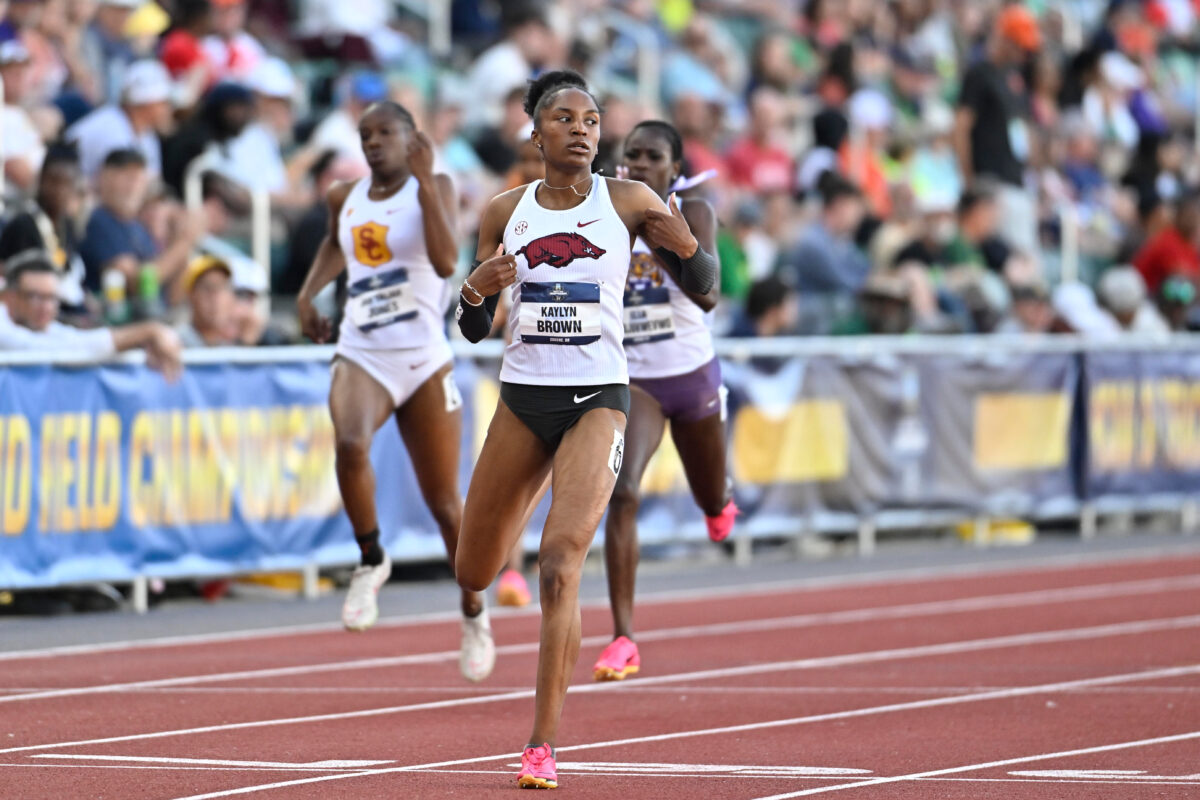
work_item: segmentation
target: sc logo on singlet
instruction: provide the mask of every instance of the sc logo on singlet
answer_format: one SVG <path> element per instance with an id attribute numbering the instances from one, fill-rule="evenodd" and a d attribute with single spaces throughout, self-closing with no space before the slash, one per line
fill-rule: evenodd
<path id="1" fill-rule="evenodd" d="M 361 225 L 351 228 L 355 258 L 359 263 L 372 268 L 378 267 L 392 260 L 392 254 L 387 243 L 388 227 L 372 221 Z"/>

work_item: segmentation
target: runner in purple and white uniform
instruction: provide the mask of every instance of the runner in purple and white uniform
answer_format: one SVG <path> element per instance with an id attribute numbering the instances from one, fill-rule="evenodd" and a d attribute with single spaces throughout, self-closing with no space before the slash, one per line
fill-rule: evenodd
<path id="1" fill-rule="evenodd" d="M 659 448 L 667 422 L 696 502 L 705 513 L 709 537 L 718 542 L 728 538 L 737 513 L 727 476 L 724 399 L 719 362 L 715 355 L 707 318 L 717 302 L 717 288 L 701 296 L 681 289 L 674 266 L 661 259 L 639 238 L 634 244 L 624 297 L 625 348 L 630 378 L 630 402 L 623 464 L 609 505 L 605 533 L 605 559 L 614 624 L 614 639 L 605 649 L 592 669 L 596 681 L 620 680 L 640 670 L 640 657 L 632 633 L 633 596 L 639 552 L 636 525 L 642 477 L 651 458 Z M 652 119 L 637 125 L 624 142 L 623 170 L 630 179 L 643 182 L 665 200 L 681 177 L 682 140 L 671 124 Z M 716 219 L 711 204 L 700 198 L 685 198 L 679 208 L 701 247 L 715 254 Z"/>

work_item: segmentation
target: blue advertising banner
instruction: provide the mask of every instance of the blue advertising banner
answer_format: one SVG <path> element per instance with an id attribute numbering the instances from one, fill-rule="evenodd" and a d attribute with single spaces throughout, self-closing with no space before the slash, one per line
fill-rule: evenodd
<path id="1" fill-rule="evenodd" d="M 1154 493 L 1193 493 L 1200 484 L 1200 356 L 1185 349 L 1081 353 L 1062 347 L 1050 352 L 869 352 L 734 358 L 721 363 L 727 395 L 728 462 L 740 508 L 738 535 L 778 535 L 816 526 L 840 526 L 879 512 L 946 511 L 971 515 L 1047 515 L 1085 499 Z M 354 563 L 358 553 L 340 503 L 334 468 L 335 440 L 326 405 L 329 383 L 327 352 L 249 363 L 192 363 L 174 385 L 138 363 L 86 366 L 10 365 L 0 369 L 0 589 L 152 576 L 183 577 Z M 383 543 L 398 561 L 442 558 L 443 545 L 395 426 L 390 420 L 375 438 L 372 451 Z M 643 544 L 708 539 L 669 432 L 646 470 L 638 525 Z M 459 490 L 464 494 L 499 396 L 497 360 L 461 358 L 454 373 L 465 403 Z M 525 535 L 526 550 L 535 550 L 549 501 L 544 500 Z"/>
<path id="2" fill-rule="evenodd" d="M 193 575 L 298 564 L 333 544 L 340 534 L 339 503 L 332 468 L 333 434 L 325 404 L 328 368 L 315 362 L 269 365 L 191 366 L 178 383 L 170 384 L 141 365 L 117 364 L 99 367 L 15 366 L 0 371 L 0 586 L 13 587 L 102 579 L 120 580 L 140 574 Z"/>

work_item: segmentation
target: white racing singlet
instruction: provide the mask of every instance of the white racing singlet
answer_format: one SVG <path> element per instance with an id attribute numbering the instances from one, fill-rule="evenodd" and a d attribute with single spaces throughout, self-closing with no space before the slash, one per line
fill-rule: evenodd
<path id="1" fill-rule="evenodd" d="M 579 206 L 564 210 L 549 210 L 536 202 L 537 180 L 528 186 L 509 219 L 503 238 L 505 252 L 517 255 L 517 281 L 511 289 L 510 342 L 505 351 L 500 378 L 505 382 L 530 385 L 579 386 L 629 383 L 623 346 L 622 300 L 631 251 L 629 231 L 612 205 L 606 178 L 594 174 L 588 196 Z"/>
<path id="2" fill-rule="evenodd" d="M 339 336 L 339 349 L 405 349 L 422 348 L 445 341 L 444 317 L 449 301 L 450 287 L 446 280 L 438 276 L 427 254 L 416 178 L 411 176 L 392 197 L 376 201 L 368 197 L 370 178 L 360 179 L 348 194 L 338 219 L 338 241 L 347 263 L 347 299 Z"/>
<path id="3" fill-rule="evenodd" d="M 715 355 L 709 324 L 710 315 L 701 310 L 678 286 L 644 241 L 639 236 L 634 245 L 624 296 L 624 343 L 630 378 L 665 378 L 690 373 L 711 361 Z"/>

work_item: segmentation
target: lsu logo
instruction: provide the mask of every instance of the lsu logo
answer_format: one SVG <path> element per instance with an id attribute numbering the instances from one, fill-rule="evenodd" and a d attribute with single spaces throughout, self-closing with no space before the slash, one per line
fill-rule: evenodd
<path id="1" fill-rule="evenodd" d="M 375 268 L 392 260 L 392 254 L 387 244 L 388 227 L 374 222 L 369 222 L 352 228 L 352 237 L 354 244 L 354 254 L 357 261 L 366 266 Z"/>
<path id="2" fill-rule="evenodd" d="M 664 283 L 663 271 L 657 259 L 652 253 L 639 252 L 632 255 L 627 279 L 626 290 L 632 292 L 639 292 L 649 289 L 662 287 Z"/>
<path id="3" fill-rule="evenodd" d="M 579 233 L 572 232 L 568 233 L 564 232 L 541 237 L 532 241 L 514 253 L 514 255 L 524 255 L 531 270 L 545 263 L 555 268 L 563 268 L 576 259 L 585 258 L 597 259 L 607 252 L 592 243 Z"/>

